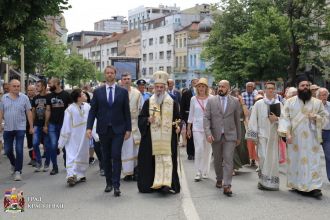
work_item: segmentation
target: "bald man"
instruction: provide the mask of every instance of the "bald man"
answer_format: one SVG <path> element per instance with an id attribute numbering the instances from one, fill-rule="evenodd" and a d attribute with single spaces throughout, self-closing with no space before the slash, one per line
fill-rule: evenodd
<path id="1" fill-rule="evenodd" d="M 9 93 L 3 95 L 2 100 L 0 104 L 0 126 L 4 118 L 5 121 L 3 137 L 4 137 L 4 144 L 5 152 L 10 162 L 11 166 L 11 170 L 15 175 L 13 180 L 18 181 L 22 180 L 21 176 L 23 164 L 23 154 L 24 138 L 26 130 L 26 116 L 30 124 L 29 131 L 32 135 L 33 131 L 32 116 L 31 109 L 31 105 L 27 96 L 20 92 L 20 80 L 12 79 L 9 84 Z M 14 155 L 13 145 L 15 139 L 15 153 Z M 3 129 L 1 125 L 0 130 Z"/>
<path id="2" fill-rule="evenodd" d="M 231 184 L 232 180 L 233 160 L 235 147 L 240 144 L 241 132 L 240 120 L 241 108 L 238 98 L 229 95 L 230 85 L 227 80 L 221 80 L 218 85 L 218 95 L 211 97 L 208 101 L 204 117 L 204 128 L 207 141 L 212 144 L 214 159 L 214 166 L 217 180 L 216 185 L 217 188 L 223 188 L 223 193 L 227 196 L 232 196 Z"/>

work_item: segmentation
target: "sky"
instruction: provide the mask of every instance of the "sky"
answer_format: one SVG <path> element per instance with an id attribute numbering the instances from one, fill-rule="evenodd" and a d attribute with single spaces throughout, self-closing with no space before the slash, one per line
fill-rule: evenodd
<path id="1" fill-rule="evenodd" d="M 94 30 L 94 22 L 104 19 L 106 19 L 119 15 L 123 16 L 128 17 L 128 10 L 133 9 L 137 7 L 142 5 L 148 7 L 157 7 L 161 4 L 169 6 L 174 6 L 174 4 L 182 10 L 188 8 L 195 6 L 195 4 L 211 3 L 215 3 L 221 0 L 161 0 L 163 1 L 155 0 L 118 0 L 118 2 L 115 0 L 69 0 L 69 4 L 73 7 L 63 13 L 66 21 L 66 26 L 68 30 L 68 33 L 83 31 L 90 31 Z"/>

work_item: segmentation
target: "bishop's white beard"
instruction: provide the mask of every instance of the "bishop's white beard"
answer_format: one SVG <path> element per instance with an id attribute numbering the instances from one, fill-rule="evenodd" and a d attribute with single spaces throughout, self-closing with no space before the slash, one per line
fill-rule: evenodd
<path id="1" fill-rule="evenodd" d="M 165 95 L 163 92 L 162 94 L 158 95 L 155 94 L 155 100 L 156 104 L 161 105 L 163 102 Z"/>

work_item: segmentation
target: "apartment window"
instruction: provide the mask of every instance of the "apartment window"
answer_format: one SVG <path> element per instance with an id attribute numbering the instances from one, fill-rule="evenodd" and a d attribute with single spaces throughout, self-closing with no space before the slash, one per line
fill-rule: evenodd
<path id="1" fill-rule="evenodd" d="M 183 67 L 187 67 L 187 56 L 184 56 L 183 59 Z"/>
<path id="2" fill-rule="evenodd" d="M 153 73 L 153 67 L 149 67 L 149 75 L 152 75 Z"/>
<path id="3" fill-rule="evenodd" d="M 145 38 L 143 41 L 143 46 L 145 49 L 147 42 L 147 40 Z"/>
<path id="4" fill-rule="evenodd" d="M 110 52 L 109 48 L 108 50 L 107 48 L 107 56 L 109 56 Z"/>
<path id="5" fill-rule="evenodd" d="M 159 52 L 159 59 L 164 59 L 164 51 L 160 51 L 162 52 Z"/>
<path id="6" fill-rule="evenodd" d="M 176 56 L 176 65 L 174 66 L 178 67 L 179 65 L 179 58 L 180 57 Z"/>
<path id="7" fill-rule="evenodd" d="M 167 66 L 167 73 L 170 74 L 172 70 L 172 67 L 171 66 Z"/>
<path id="8" fill-rule="evenodd" d="M 112 56 L 116 56 L 117 54 L 117 47 L 113 47 L 115 48 L 111 48 L 111 54 Z"/>
<path id="9" fill-rule="evenodd" d="M 153 53 L 149 53 L 149 61 L 153 60 Z"/>
<path id="10" fill-rule="evenodd" d="M 182 56 L 180 56 L 179 59 L 179 66 L 182 67 Z"/>
<path id="11" fill-rule="evenodd" d="M 183 40 L 183 46 L 186 47 L 187 45 L 187 39 L 185 37 Z"/>
<path id="12" fill-rule="evenodd" d="M 167 43 L 171 43 L 171 41 L 172 35 L 170 34 L 168 35 L 167 36 Z"/>
<path id="13" fill-rule="evenodd" d="M 168 50 L 167 53 L 167 59 L 171 59 L 171 50 Z"/>
<path id="14" fill-rule="evenodd" d="M 102 50 L 102 56 L 105 56 L 105 52 L 106 51 Z"/>
<path id="15" fill-rule="evenodd" d="M 164 69 L 164 67 L 163 66 L 159 66 L 159 70 L 163 71 Z"/>
<path id="16" fill-rule="evenodd" d="M 176 44 L 175 42 L 176 48 L 179 48 L 179 41 L 180 40 L 176 39 Z"/>
<path id="17" fill-rule="evenodd" d="M 143 61 L 146 61 L 147 59 L 147 55 L 145 54 L 143 54 Z"/>
<path id="18" fill-rule="evenodd" d="M 182 39 L 180 39 L 179 42 L 179 48 L 182 48 Z"/>
<path id="19" fill-rule="evenodd" d="M 153 38 L 149 38 L 149 46 L 152 46 L 153 44 Z"/>
<path id="20" fill-rule="evenodd" d="M 163 44 L 164 42 L 164 36 L 160 36 L 159 40 L 159 44 Z"/>

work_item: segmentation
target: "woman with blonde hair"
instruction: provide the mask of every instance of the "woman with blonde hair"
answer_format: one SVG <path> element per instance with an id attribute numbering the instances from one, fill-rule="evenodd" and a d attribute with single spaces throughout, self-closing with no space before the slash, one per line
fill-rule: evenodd
<path id="1" fill-rule="evenodd" d="M 203 118 L 205 110 L 208 100 L 211 96 L 209 94 L 209 87 L 206 78 L 200 78 L 196 86 L 196 96 L 192 97 L 190 103 L 190 108 L 188 120 L 187 133 L 188 138 L 191 138 L 193 132 L 193 138 L 195 149 L 195 164 L 196 172 L 195 181 L 197 182 L 202 179 L 208 178 L 208 174 L 210 169 L 211 149 L 211 145 L 207 142 L 203 126 Z"/>

